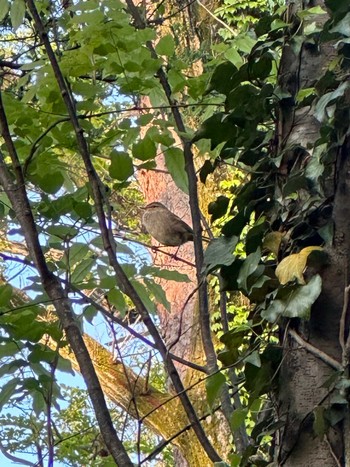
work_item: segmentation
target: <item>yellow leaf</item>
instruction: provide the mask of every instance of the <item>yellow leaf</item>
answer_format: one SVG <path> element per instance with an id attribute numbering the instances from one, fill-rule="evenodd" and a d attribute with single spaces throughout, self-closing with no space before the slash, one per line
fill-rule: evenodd
<path id="1" fill-rule="evenodd" d="M 303 273 L 306 267 L 308 257 L 312 251 L 319 250 L 317 251 L 322 251 L 322 248 L 317 246 L 311 246 L 303 249 L 297 254 L 293 254 L 283 259 L 277 267 L 275 272 L 277 277 L 282 285 L 287 283 L 296 279 L 299 284 L 305 284 Z"/>

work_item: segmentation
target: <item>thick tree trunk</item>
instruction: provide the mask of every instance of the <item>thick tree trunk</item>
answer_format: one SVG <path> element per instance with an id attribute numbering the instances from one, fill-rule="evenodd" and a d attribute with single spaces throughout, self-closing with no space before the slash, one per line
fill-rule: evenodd
<path id="1" fill-rule="evenodd" d="M 343 465 L 343 437 L 348 436 L 344 431 L 341 423 L 336 424 L 318 436 L 314 433 L 318 413 L 323 417 L 323 411 L 330 407 L 332 394 L 326 381 L 334 374 L 335 369 L 321 361 L 317 354 L 321 350 L 341 363 L 342 355 L 339 339 L 339 324 L 341 319 L 344 299 L 344 290 L 349 281 L 347 274 L 349 267 L 349 249 L 350 241 L 348 223 L 350 216 L 350 189 L 348 148 L 346 144 L 337 155 L 337 161 L 331 175 L 326 194 L 331 200 L 334 195 L 333 219 L 334 223 L 334 241 L 328 252 L 330 263 L 322 274 L 323 282 L 322 294 L 313 307 L 310 322 L 290 322 L 283 335 L 284 357 L 280 374 L 278 417 L 286 422 L 277 442 L 276 459 L 279 465 L 294 467 L 330 467 Z M 293 96 L 283 101 L 279 117 L 279 150 L 289 147 L 281 167 L 281 174 L 288 175 L 288 167 L 296 163 L 301 154 L 292 149 L 294 144 L 304 148 L 312 146 L 319 136 L 320 123 L 314 117 L 314 109 L 308 106 L 296 109 L 295 96 L 300 89 L 313 87 L 335 55 L 335 48 L 329 43 L 314 45 L 304 42 L 300 47 L 298 53 L 296 47 L 298 36 L 292 38 L 284 48 L 280 71 L 280 85 Z M 289 331 L 292 327 L 306 341 L 314 346 L 314 354 L 307 350 L 306 345 L 297 343 Z M 309 8 L 319 4 L 326 10 L 324 1 L 306 1 L 303 8 Z M 328 19 L 327 15 L 321 15 L 318 19 L 322 25 Z M 312 156 L 305 149 L 304 156 Z M 291 4 L 290 10 L 296 6 Z"/>

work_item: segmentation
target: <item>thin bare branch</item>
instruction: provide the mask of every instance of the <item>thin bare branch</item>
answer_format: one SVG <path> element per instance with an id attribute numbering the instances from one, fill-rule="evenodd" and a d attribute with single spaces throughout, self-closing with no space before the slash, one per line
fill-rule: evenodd
<path id="1" fill-rule="evenodd" d="M 14 463 L 17 464 L 19 464 L 23 466 L 29 466 L 34 467 L 36 464 L 24 459 L 14 456 L 8 452 L 4 445 L 3 445 L 1 441 L 0 442 L 0 450 L 3 455 Z"/>
<path id="2" fill-rule="evenodd" d="M 110 219 L 110 207 L 104 192 L 104 187 L 99 178 L 92 163 L 87 143 L 76 113 L 75 106 L 65 79 L 62 73 L 44 27 L 33 0 L 27 0 L 27 4 L 34 20 L 35 26 L 42 40 L 57 82 L 71 122 L 75 132 L 77 144 L 90 182 L 103 243 L 110 264 L 114 270 L 116 278 L 121 289 L 133 302 L 142 319 L 156 343 L 159 351 L 165 363 L 168 373 L 177 392 L 189 419 L 198 438 L 208 456 L 214 463 L 222 460 L 209 441 L 187 394 L 175 366 L 159 333 L 149 314 L 147 309 L 123 270 L 116 257 L 116 249 Z M 127 463 L 121 465 L 131 465 L 128 457 Z M 105 214 L 104 207 L 106 207 L 107 215 Z"/>
<path id="3" fill-rule="evenodd" d="M 311 344 L 307 342 L 293 329 L 288 329 L 288 333 L 299 345 L 310 353 L 318 358 L 324 362 L 331 367 L 338 371 L 342 371 L 342 364 L 337 361 L 319 349 L 315 347 Z"/>
<path id="4" fill-rule="evenodd" d="M 10 172 L 5 162 L 2 154 L 0 154 L 0 182 L 10 200 L 23 232 L 29 252 L 39 273 L 43 287 L 55 306 L 56 311 L 71 347 L 77 358 L 93 404 L 98 422 L 106 444 L 114 459 L 123 465 L 133 466 L 122 444 L 118 438 L 111 419 L 101 387 L 78 325 L 75 320 L 73 315 L 70 302 L 58 279 L 49 269 L 39 241 L 39 236 L 29 201 L 26 191 L 22 169 L 9 129 L 5 112 L 0 92 L 0 125 L 1 133 L 11 159 L 14 176 Z M 28 2 L 28 6 L 34 6 L 33 2 Z"/>
<path id="5" fill-rule="evenodd" d="M 175 440 L 176 438 L 191 428 L 191 425 L 189 424 L 179 431 L 169 438 L 160 443 L 159 444 L 148 456 L 141 461 L 140 465 L 141 465 L 151 460 L 157 455 L 165 449 L 165 447 Z M 221 408 L 219 405 L 218 407 L 214 408 L 211 412 L 206 414 L 201 417 L 200 416 L 200 421 L 203 421 Z"/>
<path id="6" fill-rule="evenodd" d="M 348 312 L 349 301 L 350 285 L 347 285 L 344 290 L 344 297 L 342 313 L 340 322 L 339 331 L 339 340 L 342 350 L 342 357 L 344 369 L 348 365 L 349 361 L 349 357 L 350 339 L 349 334 L 346 338 L 346 331 L 345 329 Z"/>

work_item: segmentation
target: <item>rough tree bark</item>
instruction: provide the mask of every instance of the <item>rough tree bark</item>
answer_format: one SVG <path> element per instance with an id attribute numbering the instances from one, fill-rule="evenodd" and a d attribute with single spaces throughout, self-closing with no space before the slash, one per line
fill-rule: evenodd
<path id="1" fill-rule="evenodd" d="M 345 288 L 349 282 L 349 253 L 350 239 L 348 221 L 350 214 L 349 143 L 346 139 L 343 146 L 339 148 L 331 175 L 326 184 L 326 198 L 334 200 L 333 211 L 334 233 L 333 244 L 328 248 L 329 264 L 322 273 L 323 283 L 322 293 L 313 307 L 310 321 L 288 323 L 300 335 L 316 348 L 315 354 L 309 352 L 306 346 L 296 342 L 287 327 L 283 335 L 284 357 L 281 369 L 278 399 L 279 403 L 278 417 L 284 420 L 286 424 L 277 442 L 276 459 L 279 465 L 294 467 L 308 467 L 348 465 L 344 458 L 343 440 L 350 437 L 346 423 L 339 423 L 329 429 L 325 436 L 316 436 L 313 427 L 315 409 L 329 407 L 332 393 L 325 384 L 335 370 L 314 355 L 321 350 L 338 361 L 342 362 L 342 351 L 339 341 L 339 328 L 342 315 Z M 279 75 L 282 88 L 291 94 L 291 98 L 282 101 L 279 117 L 278 136 L 279 150 L 297 145 L 304 148 L 311 147 L 320 135 L 320 122 L 315 118 L 314 108 L 307 106 L 296 109 L 294 98 L 300 89 L 313 87 L 336 53 L 334 44 L 328 42 L 313 45 L 305 40 L 296 52 L 294 37 L 290 37 L 284 48 Z M 326 12 L 326 2 L 319 0 L 290 3 L 288 12 L 293 16 L 298 9 L 321 5 Z M 287 151 L 281 167 L 281 174 L 288 175 L 288 167 L 293 163 L 297 163 L 297 151 Z M 321 27 L 327 20 L 329 15 L 325 14 L 317 18 Z M 313 156 L 305 153 L 307 157 Z"/>

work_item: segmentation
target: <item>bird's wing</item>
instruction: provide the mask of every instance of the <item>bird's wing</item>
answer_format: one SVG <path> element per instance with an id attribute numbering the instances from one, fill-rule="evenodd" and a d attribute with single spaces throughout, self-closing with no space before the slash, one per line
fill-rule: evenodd
<path id="1" fill-rule="evenodd" d="M 189 225 L 176 215 L 175 216 L 179 222 L 179 229 L 180 229 L 184 232 L 188 232 L 193 233 L 193 230 Z"/>

